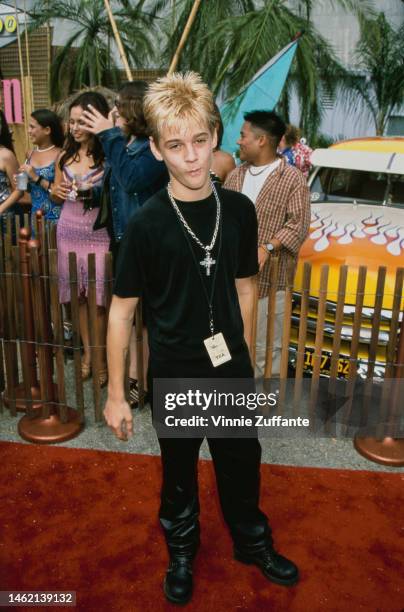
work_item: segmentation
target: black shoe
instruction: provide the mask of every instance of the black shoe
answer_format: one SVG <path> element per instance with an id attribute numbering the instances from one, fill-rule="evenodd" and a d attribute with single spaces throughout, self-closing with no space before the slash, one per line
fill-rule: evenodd
<path id="1" fill-rule="evenodd" d="M 183 556 L 174 556 L 170 561 L 164 582 L 164 593 L 169 601 L 176 604 L 185 604 L 191 599 L 193 587 L 192 572 L 192 558 Z"/>
<path id="2" fill-rule="evenodd" d="M 273 548 L 268 546 L 265 550 L 254 554 L 243 553 L 234 548 L 234 558 L 239 561 L 246 564 L 253 564 L 260 568 L 265 577 L 269 580 L 280 585 L 286 586 L 290 586 L 294 584 L 298 581 L 299 577 L 298 569 L 294 563 L 286 558 L 278 554 Z"/>

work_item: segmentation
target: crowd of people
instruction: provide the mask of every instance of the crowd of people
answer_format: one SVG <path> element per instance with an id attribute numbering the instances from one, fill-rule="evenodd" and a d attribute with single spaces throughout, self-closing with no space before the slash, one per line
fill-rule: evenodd
<path id="1" fill-rule="evenodd" d="M 144 115 L 143 101 L 149 85 L 143 81 L 133 81 L 123 85 L 117 93 L 114 106 L 111 110 L 104 96 L 97 92 L 88 91 L 80 95 L 70 104 L 68 125 L 64 125 L 56 113 L 47 109 L 34 110 L 29 120 L 28 135 L 33 146 L 21 166 L 17 161 L 10 132 L 4 114 L 0 110 L 0 220 L 4 233 L 8 216 L 21 215 L 29 208 L 33 219 L 37 210 L 41 210 L 47 222 L 57 224 L 60 303 L 70 302 L 68 252 L 75 252 L 77 257 L 80 331 L 83 348 L 82 377 L 85 381 L 92 375 L 87 296 L 88 279 L 87 255 L 95 252 L 97 276 L 96 283 L 98 344 L 104 347 L 106 335 L 105 302 L 103 277 L 105 252 L 111 251 L 115 271 L 122 238 L 130 218 L 151 196 L 168 184 L 167 167 L 152 154 L 149 142 L 149 129 Z M 280 171 L 275 174 L 277 189 L 286 182 L 285 163 L 298 167 L 306 177 L 310 166 L 310 151 L 296 127 L 284 124 L 274 113 L 248 116 L 239 141 L 241 161 L 248 162 L 236 168 L 235 157 L 220 149 L 224 127 L 216 104 L 214 108 L 217 141 L 212 155 L 211 176 L 213 181 L 244 193 L 255 203 L 260 223 L 260 290 L 257 355 L 257 375 L 262 375 L 265 352 L 268 275 L 268 268 L 265 264 L 268 243 L 272 237 L 275 252 L 280 246 L 281 270 L 277 299 L 276 333 L 273 373 L 278 374 L 283 310 L 286 257 L 291 253 L 295 256 L 302 241 L 298 237 L 292 246 L 285 238 L 285 230 L 280 244 L 276 244 L 276 232 L 283 226 L 288 215 L 288 234 L 294 222 L 299 232 L 300 217 L 291 209 L 302 205 L 290 202 L 289 185 L 278 199 L 276 217 L 266 214 L 269 208 L 267 179 L 284 158 Z M 135 339 L 134 332 L 131 339 L 129 382 L 132 407 L 138 405 L 138 394 Z M 271 136 L 257 152 L 250 150 L 244 132 L 249 130 L 254 138 L 256 129 Z M 99 384 L 104 387 L 108 378 L 105 350 L 99 375 Z M 15 176 L 25 174 L 27 181 L 27 189 L 21 190 Z M 147 332 L 144 328 L 145 366 L 147 370 L 148 352 Z"/>

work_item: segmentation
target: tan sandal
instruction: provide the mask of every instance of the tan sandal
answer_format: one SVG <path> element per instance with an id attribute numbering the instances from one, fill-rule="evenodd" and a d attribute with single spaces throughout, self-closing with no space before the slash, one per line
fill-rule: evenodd
<path id="1" fill-rule="evenodd" d="M 108 381 L 108 371 L 107 367 L 106 367 L 99 369 L 98 378 L 99 384 L 101 388 L 103 388 L 107 385 Z"/>
<path id="2" fill-rule="evenodd" d="M 81 364 L 81 375 L 82 381 L 84 381 L 88 380 L 91 376 L 91 364 L 85 363 L 87 362 L 82 361 Z"/>

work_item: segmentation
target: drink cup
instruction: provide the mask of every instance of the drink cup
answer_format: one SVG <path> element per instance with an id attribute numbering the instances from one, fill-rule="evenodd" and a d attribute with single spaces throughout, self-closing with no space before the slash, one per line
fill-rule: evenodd
<path id="1" fill-rule="evenodd" d="M 77 199 L 81 200 L 86 203 L 87 203 L 92 200 L 92 186 L 88 184 L 82 184 L 78 187 L 77 192 Z"/>
<path id="2" fill-rule="evenodd" d="M 16 187 L 17 189 L 22 191 L 26 191 L 28 186 L 28 175 L 24 172 L 20 172 L 16 174 Z"/>
<path id="3" fill-rule="evenodd" d="M 90 182 L 82 181 L 77 184 L 77 199 L 83 202 L 83 207 L 85 211 L 91 209 L 92 199 L 92 185 Z"/>

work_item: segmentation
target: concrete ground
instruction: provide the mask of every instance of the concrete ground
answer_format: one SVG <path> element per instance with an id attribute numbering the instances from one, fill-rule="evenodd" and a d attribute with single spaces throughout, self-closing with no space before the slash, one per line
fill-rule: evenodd
<path id="1" fill-rule="evenodd" d="M 263 450 L 262 461 L 268 463 L 303 466 L 398 472 L 404 469 L 380 465 L 363 458 L 354 448 L 352 439 L 340 437 L 336 438 L 321 438 L 315 437 L 293 438 L 284 437 L 280 438 L 262 438 L 261 442 Z M 134 411 L 134 436 L 127 442 L 119 441 L 104 423 L 95 422 L 91 381 L 87 381 L 84 385 L 85 403 L 85 426 L 83 431 L 74 439 L 61 444 L 64 446 L 74 448 L 85 448 L 132 453 L 151 454 L 159 454 L 159 447 L 151 420 L 150 408 L 146 405 L 144 409 Z M 10 416 L 9 411 L 5 409 L 0 415 L 0 441 L 13 441 L 25 443 L 18 434 L 17 426 L 22 414 L 20 413 L 15 417 Z M 72 363 L 68 362 L 66 368 L 66 378 L 67 398 L 70 406 L 75 407 L 75 400 L 72 376 Z M 210 458 L 209 451 L 205 440 L 202 446 L 201 453 L 201 458 Z M 102 392 L 102 406 L 105 399 L 106 393 L 105 388 Z"/>

